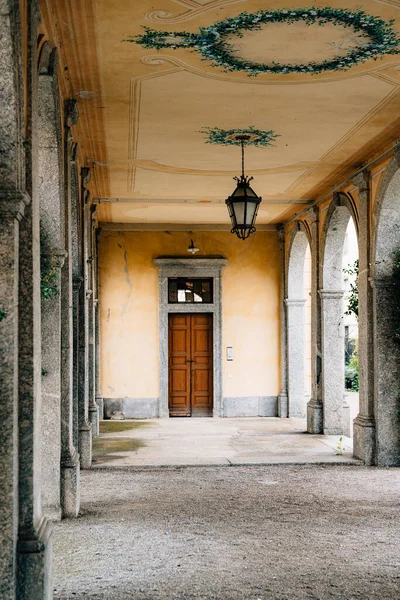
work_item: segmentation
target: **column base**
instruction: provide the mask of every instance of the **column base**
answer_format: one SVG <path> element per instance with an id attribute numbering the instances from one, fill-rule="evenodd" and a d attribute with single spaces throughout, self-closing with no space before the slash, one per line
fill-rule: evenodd
<path id="1" fill-rule="evenodd" d="M 95 398 L 95 402 L 98 407 L 99 418 L 100 420 L 104 420 L 104 401 L 102 396 L 96 396 Z"/>
<path id="2" fill-rule="evenodd" d="M 353 456 L 364 461 L 366 466 L 374 465 L 376 461 L 375 452 L 375 423 L 373 419 L 359 414 L 353 422 Z"/>
<path id="3" fill-rule="evenodd" d="M 61 497 L 62 517 L 77 517 L 79 512 L 80 502 L 80 474 L 79 455 L 75 452 L 67 456 L 62 456 L 61 463 Z"/>
<path id="4" fill-rule="evenodd" d="M 94 404 L 89 405 L 89 421 L 91 425 L 92 431 L 92 437 L 98 437 L 99 435 L 99 411 L 98 407 L 96 403 L 92 403 Z"/>
<path id="5" fill-rule="evenodd" d="M 278 396 L 278 403 L 277 407 L 278 413 L 278 417 L 283 418 L 288 418 L 288 396 L 286 392 L 282 390 Z"/>
<path id="6" fill-rule="evenodd" d="M 347 402 L 346 397 L 344 399 L 342 413 L 343 431 L 343 435 L 349 437 L 351 437 L 351 427 L 350 406 Z"/>
<path id="7" fill-rule="evenodd" d="M 52 573 L 52 531 L 51 524 L 47 519 L 43 517 L 38 530 L 29 534 L 20 534 L 17 546 L 17 567 L 18 571 L 17 580 L 17 598 L 20 600 L 51 600 L 53 596 Z"/>
<path id="8" fill-rule="evenodd" d="M 43 506 L 42 508 L 42 512 L 45 517 L 50 521 L 55 522 L 60 521 L 62 517 L 62 513 L 61 506 L 59 505 L 57 506 Z"/>
<path id="9" fill-rule="evenodd" d="M 307 432 L 313 434 L 323 434 L 323 406 L 320 401 L 311 399 L 307 405 Z"/>
<path id="10" fill-rule="evenodd" d="M 91 426 L 89 422 L 85 421 L 79 428 L 79 447 L 80 465 L 82 469 L 87 469 L 91 467 L 92 461 L 92 430 Z"/>

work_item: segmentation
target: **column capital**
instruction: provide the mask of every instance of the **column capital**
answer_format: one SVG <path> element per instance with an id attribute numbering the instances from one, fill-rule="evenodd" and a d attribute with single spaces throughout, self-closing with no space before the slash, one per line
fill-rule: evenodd
<path id="1" fill-rule="evenodd" d="M 289 298 L 291 299 L 285 299 L 284 301 L 287 307 L 300 307 L 304 306 L 307 300 L 308 299 L 293 299 Z"/>
<path id="2" fill-rule="evenodd" d="M 328 300 L 333 299 L 331 300 L 338 299 L 342 299 L 344 295 L 345 291 L 343 290 L 329 290 L 322 289 L 318 290 L 318 293 L 321 298 L 321 299 Z"/>
<path id="3" fill-rule="evenodd" d="M 319 210 L 320 210 L 318 205 L 314 205 L 310 207 L 310 208 L 307 212 L 307 221 L 310 226 L 316 223 L 318 223 L 319 219 Z"/>
<path id="4" fill-rule="evenodd" d="M 0 219 L 16 219 L 20 221 L 24 215 L 25 207 L 29 205 L 30 201 L 29 195 L 25 192 L 1 190 L 0 193 Z"/>
<path id="5" fill-rule="evenodd" d="M 361 171 L 363 172 L 358 173 L 351 178 L 351 182 L 359 189 L 359 193 L 364 193 L 369 191 L 369 185 L 370 175 L 368 171 L 366 170 Z"/>
<path id="6" fill-rule="evenodd" d="M 281 244 L 284 243 L 285 239 L 285 232 L 284 225 L 281 223 L 280 222 L 277 226 L 277 235 L 278 239 Z"/>

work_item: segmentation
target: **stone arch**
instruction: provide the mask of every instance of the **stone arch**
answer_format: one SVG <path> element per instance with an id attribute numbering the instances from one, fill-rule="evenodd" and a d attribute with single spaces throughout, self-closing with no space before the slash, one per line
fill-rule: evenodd
<path id="1" fill-rule="evenodd" d="M 346 232 L 350 218 L 353 218 L 358 236 L 358 217 L 353 200 L 349 195 L 340 192 L 335 194 L 329 207 L 323 230 L 321 249 L 321 260 L 320 264 L 322 288 L 319 292 L 321 298 L 322 352 L 322 392 L 323 414 L 323 430 L 325 434 L 336 435 L 342 435 L 344 431 L 343 414 L 344 392 L 344 342 L 343 299 L 344 294 L 342 261 Z"/>
<path id="2" fill-rule="evenodd" d="M 393 273 L 394 275 L 393 263 L 396 252 L 400 250 L 400 156 L 398 153 L 386 171 L 379 189 L 374 209 L 373 218 L 372 278 L 371 283 L 373 288 L 374 354 L 374 409 L 376 424 L 376 461 L 378 465 L 400 465 L 400 396 L 400 341 L 394 338 L 394 325 L 399 303 L 399 290 L 394 287 Z"/>
<path id="3" fill-rule="evenodd" d="M 297 222 L 292 232 L 289 245 L 287 285 L 288 295 L 286 300 L 287 312 L 288 350 L 288 417 L 306 417 L 305 378 L 305 308 L 306 298 L 304 298 L 304 268 L 307 249 L 310 245 L 309 232 L 303 222 Z"/>

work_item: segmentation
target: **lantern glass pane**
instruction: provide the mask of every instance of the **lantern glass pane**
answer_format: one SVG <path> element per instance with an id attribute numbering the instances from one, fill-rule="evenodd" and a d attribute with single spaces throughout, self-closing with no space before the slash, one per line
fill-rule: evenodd
<path id="1" fill-rule="evenodd" d="M 233 210 L 235 215 L 236 224 L 241 225 L 244 223 L 245 202 L 234 202 L 232 206 L 233 206 Z"/>
<path id="2" fill-rule="evenodd" d="M 246 191 L 244 187 L 240 186 L 238 186 L 235 190 L 232 195 L 235 199 L 244 197 L 246 195 Z"/>
<path id="3" fill-rule="evenodd" d="M 255 202 L 249 201 L 247 202 L 246 221 L 245 225 L 251 226 L 253 221 L 255 212 L 257 205 Z"/>

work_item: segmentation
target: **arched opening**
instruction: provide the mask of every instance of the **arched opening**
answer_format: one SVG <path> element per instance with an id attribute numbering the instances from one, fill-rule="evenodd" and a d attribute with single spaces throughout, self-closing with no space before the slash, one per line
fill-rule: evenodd
<path id="1" fill-rule="evenodd" d="M 353 437 L 353 421 L 356 417 L 359 411 L 359 379 L 358 356 L 358 291 L 357 287 L 358 267 L 358 244 L 356 227 L 353 218 L 349 218 L 345 236 L 342 260 L 342 268 L 344 284 L 344 327 L 345 379 L 344 383 L 345 391 L 345 398 L 343 418 L 344 422 L 344 434 Z"/>
<path id="2" fill-rule="evenodd" d="M 350 211 L 351 203 L 349 197 L 344 194 L 338 194 L 331 206 L 325 223 L 322 269 L 321 309 L 322 339 L 322 391 L 323 413 L 323 433 L 330 435 L 351 435 L 350 426 L 350 410 L 345 400 L 346 330 L 350 335 L 350 325 L 352 325 L 352 334 L 355 335 L 356 317 L 346 315 L 348 301 L 346 297 L 346 287 L 344 267 L 348 270 L 354 270 L 354 264 L 358 257 L 358 246 L 356 228 Z M 358 405 L 358 397 L 353 400 L 355 405 L 353 412 L 357 415 Z M 351 275 L 347 285 L 355 281 L 355 276 Z M 348 260 L 352 261 L 352 269 L 345 266 Z M 349 322 L 345 321 L 348 316 Z"/>
<path id="3" fill-rule="evenodd" d="M 290 249 L 288 275 L 287 319 L 288 327 L 288 417 L 305 418 L 307 402 L 311 393 L 311 299 L 310 295 L 311 289 L 311 254 L 308 239 L 304 230 L 298 230 L 295 234 Z"/>
<path id="4" fill-rule="evenodd" d="M 378 465 L 400 466 L 400 312 L 400 168 L 396 159 L 389 168 L 383 182 L 380 195 L 375 208 L 375 257 L 373 285 L 374 339 L 374 362 L 375 368 L 374 401 L 376 428 L 376 459 Z"/>

